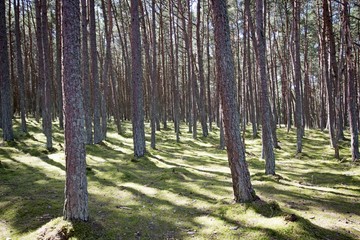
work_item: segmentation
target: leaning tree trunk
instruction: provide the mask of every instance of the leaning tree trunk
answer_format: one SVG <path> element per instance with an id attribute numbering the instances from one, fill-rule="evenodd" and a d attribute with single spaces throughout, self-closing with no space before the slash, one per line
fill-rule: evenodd
<path id="1" fill-rule="evenodd" d="M 131 0 L 131 42 L 132 64 L 132 118 L 133 132 L 134 150 L 134 154 L 136 157 L 140 157 L 144 155 L 146 150 L 145 145 L 144 119 L 143 100 L 143 77 L 142 73 L 141 50 L 140 30 L 139 15 L 139 0 Z"/>
<path id="2" fill-rule="evenodd" d="M 80 36 L 80 7 L 79 0 L 68 0 L 63 2 L 62 24 L 63 30 L 63 94 L 65 125 L 65 140 L 66 172 L 65 199 L 64 208 L 64 219 L 69 220 L 79 220 L 88 221 L 88 198 L 86 172 L 86 158 L 84 126 L 85 126 L 82 87 L 81 89 Z"/>
<path id="3" fill-rule="evenodd" d="M 235 88 L 234 61 L 231 48 L 230 31 L 225 0 L 212 0 L 213 17 L 215 33 L 215 48 L 217 75 L 223 111 L 223 119 L 225 134 L 225 138 L 229 164 L 231 170 L 234 194 L 236 202 L 250 202 L 256 200 L 257 197 L 250 181 L 250 175 L 245 158 L 245 152 L 243 143 L 241 139 L 240 128 L 240 115 L 237 106 Z"/>
<path id="4" fill-rule="evenodd" d="M 3 141 L 13 141 L 14 139 L 12 124 L 12 111 L 11 96 L 11 92 L 9 66 L 9 60 L 7 40 L 7 36 L 5 33 L 7 32 L 6 25 L 6 18 L 5 1 L 0 1 L 0 61 L 0 79 L 1 115 L 2 121 L 0 125 L 2 126 L 3 134 Z"/>

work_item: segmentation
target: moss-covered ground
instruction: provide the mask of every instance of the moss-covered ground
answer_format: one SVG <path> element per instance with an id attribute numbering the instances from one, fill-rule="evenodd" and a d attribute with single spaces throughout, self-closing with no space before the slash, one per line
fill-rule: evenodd
<path id="1" fill-rule="evenodd" d="M 149 148 L 149 124 L 146 124 L 148 152 L 144 158 L 134 159 L 132 149 L 132 136 L 130 123 L 123 123 L 123 133 L 119 136 L 111 124 L 106 140 L 102 144 L 87 146 L 87 166 L 90 220 L 85 223 L 76 222 L 72 223 L 63 221 L 62 214 L 65 173 L 63 133 L 54 122 L 54 151 L 48 152 L 45 148 L 45 139 L 41 131 L 41 125 L 30 119 L 28 123 L 29 134 L 20 134 L 18 121 L 15 126 L 16 141 L 9 143 L 2 143 L 0 147 L 0 239 L 55 239 L 53 232 L 75 239 L 360 239 L 360 166 L 351 162 L 348 140 L 341 142 L 341 162 L 333 158 L 333 150 L 329 147 L 328 134 L 317 130 L 306 130 L 302 155 L 295 156 L 296 130 L 288 132 L 283 128 L 278 129 L 278 136 L 282 149 L 276 149 L 276 176 L 265 176 L 264 171 L 264 162 L 261 158 L 261 139 L 251 139 L 249 131 L 245 137 L 247 158 L 255 191 L 262 200 L 249 204 L 237 204 L 233 202 L 231 179 L 225 150 L 218 150 L 219 137 L 217 128 L 207 137 L 193 140 L 185 125 L 182 126 L 181 143 L 176 143 L 173 129 L 163 130 L 157 133 L 157 151 Z"/>

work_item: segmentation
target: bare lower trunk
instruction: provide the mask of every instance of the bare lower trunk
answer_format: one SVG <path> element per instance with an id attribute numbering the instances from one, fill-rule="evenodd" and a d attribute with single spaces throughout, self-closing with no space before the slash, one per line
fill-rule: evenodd
<path id="1" fill-rule="evenodd" d="M 5 1 L 0 1 L 0 32 L 3 34 L 0 34 L 0 89 L 0 93 L 1 102 L 0 100 L 1 108 L 0 106 L 1 114 L 1 125 L 3 132 L 3 141 L 13 141 L 14 139 L 12 124 L 12 115 L 11 92 L 10 82 L 9 67 L 9 60 L 7 40 L 7 35 L 3 33 L 7 33 L 6 23 Z"/>
<path id="2" fill-rule="evenodd" d="M 143 78 L 142 74 L 141 51 L 140 29 L 139 16 L 139 0 L 131 0 L 131 42 L 132 64 L 132 116 L 134 149 L 134 154 L 136 157 L 140 157 L 144 155 L 146 150 L 145 145 L 144 119 L 143 102 Z"/>
<path id="3" fill-rule="evenodd" d="M 21 129 L 23 132 L 27 132 L 26 117 L 26 112 L 25 93 L 25 89 L 24 70 L 22 56 L 21 44 L 20 33 L 20 28 L 19 15 L 20 11 L 19 2 L 18 0 L 14 0 L 15 16 L 15 29 L 16 51 L 17 73 L 18 83 L 19 97 L 20 105 L 19 103 L 20 108 L 21 124 Z"/>
<path id="4" fill-rule="evenodd" d="M 91 67 L 91 71 L 93 87 L 93 105 L 94 111 L 93 115 L 94 129 L 94 143 L 96 144 L 102 142 L 102 129 L 100 125 L 100 115 L 101 95 L 99 83 L 99 78 L 98 65 L 97 56 L 96 35 L 95 8 L 94 4 L 94 0 L 90 0 L 90 12 L 89 16 L 90 22 L 90 47 Z"/>
<path id="5" fill-rule="evenodd" d="M 85 124 L 83 102 L 83 96 L 81 87 L 80 38 L 80 9 L 79 0 L 68 0 L 63 2 L 63 16 L 62 20 L 64 49 L 63 47 L 63 95 L 65 123 L 65 140 L 66 172 L 65 199 L 64 208 L 64 219 L 69 220 L 79 220 L 88 221 L 88 198 L 86 172 L 86 160 L 85 139 L 84 130 Z"/>
<path id="6" fill-rule="evenodd" d="M 256 19 L 257 25 L 257 37 L 258 55 L 257 59 L 258 65 L 260 71 L 261 87 L 261 94 L 262 120 L 262 141 L 265 160 L 266 161 L 265 172 L 266 174 L 275 175 L 275 157 L 273 147 L 273 141 L 271 129 L 271 121 L 268 119 L 272 118 L 271 111 L 268 94 L 268 88 L 267 84 L 268 80 L 266 69 L 266 55 L 265 57 L 266 50 L 265 33 L 263 25 L 263 0 L 256 0 L 256 9 L 257 15 Z"/>
<path id="7" fill-rule="evenodd" d="M 351 148 L 352 160 L 354 161 L 358 160 L 360 156 L 359 151 L 358 128 L 358 119 L 356 105 L 357 107 L 356 88 L 356 76 L 354 60 L 352 45 L 353 45 L 352 40 L 350 29 L 350 22 L 348 10 L 348 0 L 343 0 L 342 12 L 343 30 L 345 36 L 346 52 L 346 62 L 348 82 L 347 88 L 348 106 L 348 113 L 350 129 L 351 137 Z"/>
<path id="8" fill-rule="evenodd" d="M 227 17 L 226 0 L 212 0 L 213 17 L 215 32 L 215 50 L 218 76 L 217 75 L 223 110 L 225 137 L 229 164 L 231 171 L 234 194 L 236 202 L 250 202 L 256 200 L 257 197 L 250 181 L 250 175 L 245 158 L 245 151 L 241 138 L 239 122 L 240 122 L 240 118 L 236 100 L 235 91 L 234 62 L 231 47 L 229 22 Z"/>

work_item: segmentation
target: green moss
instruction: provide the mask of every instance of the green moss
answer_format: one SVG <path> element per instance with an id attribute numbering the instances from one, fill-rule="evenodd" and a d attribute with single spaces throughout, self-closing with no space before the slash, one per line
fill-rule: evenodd
<path id="1" fill-rule="evenodd" d="M 355 239 L 360 237 L 357 225 L 360 220 L 360 209 L 354 206 L 359 205 L 360 189 L 360 166 L 351 162 L 348 140 L 340 142 L 342 162 L 333 158 L 333 151 L 329 146 L 328 134 L 317 130 L 306 130 L 302 154 L 295 156 L 296 144 L 296 131 L 292 128 L 288 134 L 285 128 L 277 129 L 281 148 L 275 150 L 277 176 L 268 176 L 264 174 L 265 161 L 261 159 L 261 138 L 252 139 L 249 127 L 245 137 L 246 154 L 255 190 L 261 201 L 244 204 L 237 204 L 233 202 L 232 186 L 226 151 L 217 149 L 219 142 L 219 130 L 215 127 L 206 139 L 200 136 L 194 141 L 185 124 L 181 126 L 180 144 L 176 142 L 173 126 L 156 133 L 157 141 L 157 150 L 150 149 L 147 141 L 148 152 L 143 158 L 133 159 L 131 123 L 127 122 L 122 123 L 122 132 L 119 136 L 114 125 L 110 124 L 106 141 L 98 145 L 87 145 L 87 168 L 90 220 L 86 222 L 67 222 L 62 220 L 63 198 L 65 175 L 63 132 L 55 123 L 54 129 L 54 146 L 57 150 L 48 152 L 45 148 L 45 138 L 41 130 L 41 124 L 29 118 L 28 126 L 29 134 L 20 134 L 19 121 L 15 127 L 16 141 L 2 144 L 0 151 L 0 239 L 35 239 L 41 235 L 41 230 L 47 229 L 46 234 L 64 234 L 71 239 L 285 239 Z M 287 221 L 287 216 L 292 214 L 296 215 L 296 221 Z M 150 139 L 150 130 L 147 122 L 146 127 L 146 140 Z"/>

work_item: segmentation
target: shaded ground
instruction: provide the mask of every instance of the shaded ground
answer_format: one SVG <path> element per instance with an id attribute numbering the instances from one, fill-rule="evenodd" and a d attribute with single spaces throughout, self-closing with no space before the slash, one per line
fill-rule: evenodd
<path id="1" fill-rule="evenodd" d="M 0 146 L 0 239 L 33 239 L 45 235 L 44 231 L 64 228 L 73 239 L 252 239 L 360 239 L 360 166 L 350 163 L 349 142 L 343 142 L 341 152 L 344 161 L 340 162 L 332 158 L 332 151 L 328 145 L 328 134 L 313 130 L 307 131 L 304 141 L 304 154 L 294 157 L 296 136 L 294 131 L 287 134 L 284 128 L 278 130 L 281 149 L 276 151 L 278 176 L 271 177 L 264 175 L 264 161 L 259 158 L 261 150 L 260 139 L 251 139 L 249 134 L 246 139 L 247 158 L 255 190 L 262 200 L 252 204 L 233 204 L 231 181 L 225 151 L 218 150 L 218 130 L 212 132 L 208 138 L 192 139 L 184 126 L 181 137 L 181 143 L 176 143 L 173 130 L 163 130 L 157 133 L 157 150 L 148 149 L 146 156 L 140 159 L 133 159 L 131 130 L 130 123 L 124 123 L 124 132 L 121 136 L 110 130 L 106 141 L 99 145 L 87 146 L 89 204 L 91 219 L 88 223 L 64 223 L 61 219 L 62 214 L 65 171 L 62 133 L 55 125 L 54 130 L 55 152 L 50 153 L 45 150 L 45 139 L 37 123 L 29 121 L 29 135 L 22 135 L 16 128 L 16 142 Z M 292 219 L 290 214 L 295 214 L 296 218 Z M 147 141 L 151 140 L 147 131 Z"/>

